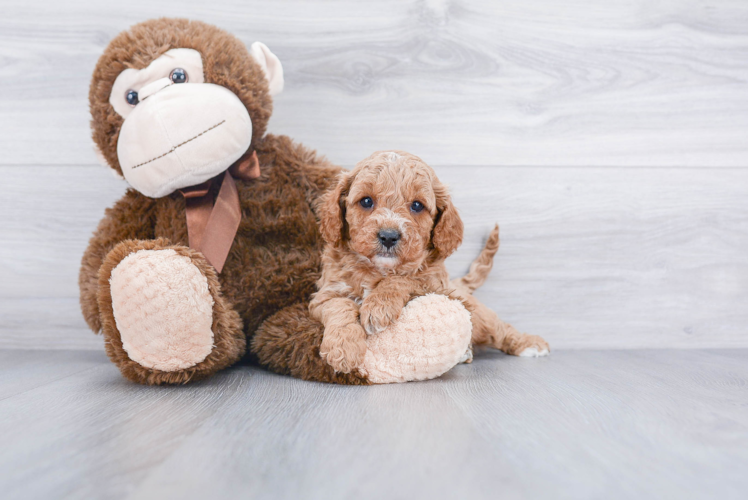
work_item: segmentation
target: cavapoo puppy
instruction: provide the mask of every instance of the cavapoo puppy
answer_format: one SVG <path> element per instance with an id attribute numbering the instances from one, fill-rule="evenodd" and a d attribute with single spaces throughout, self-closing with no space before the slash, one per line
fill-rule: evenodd
<path id="1" fill-rule="evenodd" d="M 486 246 L 465 277 L 450 282 L 444 261 L 462 242 L 463 224 L 444 185 L 438 180 L 433 170 L 417 156 L 401 151 L 376 152 L 357 164 L 352 171 L 342 173 L 337 186 L 322 197 L 318 209 L 321 233 L 326 243 L 322 259 L 322 274 L 310 305 L 311 315 L 325 326 L 320 353 L 337 372 L 351 372 L 362 364 L 366 350 L 365 335 L 378 333 L 397 320 L 403 308 L 412 298 L 432 292 L 451 295 L 462 300 L 471 312 L 473 325 L 472 344 L 494 347 L 510 354 L 524 356 L 541 356 L 549 353 L 549 345 L 540 337 L 520 333 L 471 295 L 487 276 L 499 245 L 498 226 L 491 234 Z"/>

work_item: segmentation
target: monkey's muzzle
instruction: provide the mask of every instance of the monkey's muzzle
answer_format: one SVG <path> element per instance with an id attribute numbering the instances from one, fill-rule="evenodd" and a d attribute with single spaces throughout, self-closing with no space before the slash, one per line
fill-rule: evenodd
<path id="1" fill-rule="evenodd" d="M 173 84 L 165 78 L 153 82 L 140 90 L 141 101 L 125 119 L 118 138 L 117 151 L 123 173 L 128 182 L 137 190 L 147 196 L 155 198 L 165 196 L 179 189 L 202 183 L 226 170 L 248 150 L 252 135 L 252 123 L 246 107 L 236 95 L 222 86 L 205 83 L 187 83 Z"/>

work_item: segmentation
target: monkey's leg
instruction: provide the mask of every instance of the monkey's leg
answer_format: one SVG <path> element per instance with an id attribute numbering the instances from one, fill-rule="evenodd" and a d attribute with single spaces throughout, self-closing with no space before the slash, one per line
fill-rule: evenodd
<path id="1" fill-rule="evenodd" d="M 351 373 L 337 373 L 319 354 L 324 332 L 324 326 L 311 318 L 307 304 L 298 304 L 284 309 L 267 319 L 259 328 L 252 339 L 250 349 L 264 366 L 273 371 L 307 380 L 352 385 L 392 383 L 431 379 L 440 376 L 458 363 L 468 348 L 471 330 L 470 315 L 461 302 L 453 300 L 443 295 L 429 294 L 413 300 L 406 306 L 397 322 L 384 330 L 367 338 L 367 352 L 362 366 Z"/>
<path id="2" fill-rule="evenodd" d="M 273 372 L 289 375 L 306 380 L 351 385 L 365 385 L 369 383 L 366 377 L 356 371 L 349 373 L 338 373 L 319 355 L 324 332 L 324 325 L 311 318 L 308 303 L 301 303 L 283 309 L 264 321 L 251 339 L 250 351 L 257 357 L 261 364 Z"/>
<path id="3" fill-rule="evenodd" d="M 127 240 L 114 247 L 103 262 L 99 272 L 98 302 L 107 353 L 126 378 L 142 384 L 180 384 L 204 378 L 236 362 L 246 351 L 246 340 L 239 315 L 222 296 L 215 270 L 200 253 L 183 246 L 169 245 L 167 240 Z"/>

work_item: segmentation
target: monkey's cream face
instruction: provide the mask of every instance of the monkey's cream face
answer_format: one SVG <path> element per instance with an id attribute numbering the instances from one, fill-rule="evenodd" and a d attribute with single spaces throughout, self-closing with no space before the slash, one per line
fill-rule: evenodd
<path id="1" fill-rule="evenodd" d="M 117 143 L 117 155 L 124 176 L 135 189 L 149 197 L 158 198 L 182 188 L 199 184 L 226 170 L 247 152 L 252 139 L 252 122 L 246 107 L 233 92 L 222 86 L 205 82 L 201 52 L 192 49 L 176 48 L 166 52 L 142 69 L 125 69 L 115 80 L 109 100 L 114 109 L 124 120 Z M 264 45 L 258 42 L 252 45 L 251 54 L 261 64 L 270 84 L 271 94 L 279 92 L 283 84 L 282 69 L 278 60 Z"/>

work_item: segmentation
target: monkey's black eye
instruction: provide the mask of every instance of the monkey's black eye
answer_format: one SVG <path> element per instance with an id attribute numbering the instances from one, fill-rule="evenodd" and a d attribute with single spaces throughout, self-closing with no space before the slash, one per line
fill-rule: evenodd
<path id="1" fill-rule="evenodd" d="M 175 68 L 170 74 L 170 78 L 172 82 L 176 84 L 180 83 L 184 83 L 188 81 L 188 76 L 185 70 L 181 68 Z"/>
<path id="2" fill-rule="evenodd" d="M 360 206 L 367 209 L 372 207 L 374 203 L 371 197 L 364 197 L 359 201 Z"/>
<path id="3" fill-rule="evenodd" d="M 126 94 L 126 100 L 131 106 L 135 106 L 139 103 L 138 92 L 134 90 L 128 90 Z"/>
<path id="4" fill-rule="evenodd" d="M 419 201 L 414 201 L 411 205 L 411 210 L 416 213 L 418 213 L 425 209 L 424 204 Z"/>

